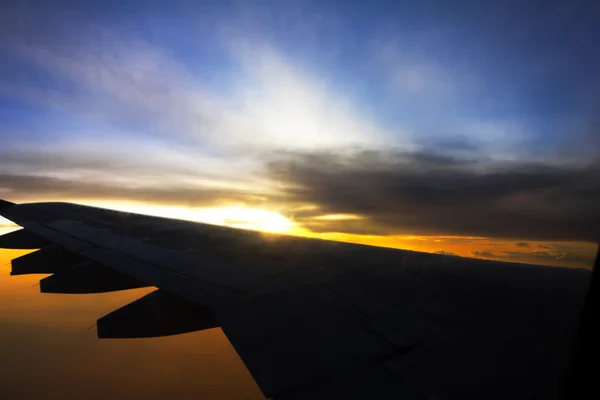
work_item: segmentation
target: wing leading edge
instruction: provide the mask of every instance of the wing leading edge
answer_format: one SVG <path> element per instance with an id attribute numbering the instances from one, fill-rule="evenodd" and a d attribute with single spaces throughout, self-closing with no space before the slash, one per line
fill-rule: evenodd
<path id="1" fill-rule="evenodd" d="M 66 260 L 50 282 L 73 292 L 93 281 L 112 282 L 106 287 L 127 288 L 126 281 L 160 288 L 158 292 L 99 320 L 100 337 L 156 336 L 221 326 L 267 397 L 279 399 L 350 398 L 457 399 L 558 398 L 590 275 L 590 271 L 503 263 L 268 234 L 120 212 L 66 203 L 15 204 L 0 200 L 0 214 L 25 228 L 23 237 L 46 244 L 38 258 L 48 254 Z M 45 264 L 28 263 L 30 273 Z M 126 326 L 122 321 L 137 321 Z M 103 277 L 90 280 L 93 274 Z"/>

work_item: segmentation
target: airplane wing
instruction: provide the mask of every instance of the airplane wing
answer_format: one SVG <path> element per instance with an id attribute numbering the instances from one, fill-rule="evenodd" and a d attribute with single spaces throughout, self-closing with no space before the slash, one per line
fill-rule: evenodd
<path id="1" fill-rule="evenodd" d="M 266 397 L 281 400 L 304 399 L 558 399 L 591 275 L 587 270 L 504 263 L 255 232 L 177 220 L 139 215 L 66 203 L 16 204 L 0 201 L 0 214 L 25 228 L 0 238 L 0 247 L 42 249 L 14 260 L 11 273 L 54 273 L 41 281 L 41 292 L 64 293 L 93 293 L 154 285 L 158 290 L 98 320 L 98 336 L 105 338 L 161 336 L 220 326 L 246 365 Z"/>

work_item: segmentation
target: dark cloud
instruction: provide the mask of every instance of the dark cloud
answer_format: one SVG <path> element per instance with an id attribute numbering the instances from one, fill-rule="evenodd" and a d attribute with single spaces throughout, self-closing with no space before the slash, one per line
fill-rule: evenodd
<path id="1" fill-rule="evenodd" d="M 363 152 L 350 155 L 338 155 L 330 153 L 290 154 L 280 156 L 269 164 L 270 176 L 280 181 L 289 200 L 316 204 L 318 209 L 306 212 L 298 221 L 326 213 L 360 214 L 365 220 L 343 222 L 345 231 L 376 234 L 413 234 L 458 235 L 551 240 L 600 241 L 600 162 L 594 162 L 584 166 L 565 166 L 529 163 L 484 163 L 428 153 L 404 154 Z M 320 230 L 330 228 L 324 224 Z"/>
<path id="2" fill-rule="evenodd" d="M 518 258 L 522 258 L 526 257 L 530 259 L 537 260 L 557 260 L 562 255 L 558 254 L 551 254 L 550 252 L 544 251 L 522 252 L 506 251 L 497 257 Z"/>
<path id="3" fill-rule="evenodd" d="M 538 245 L 535 247 L 542 249 L 553 249 L 556 247 L 553 245 Z"/>
<path id="4" fill-rule="evenodd" d="M 569 265 L 574 264 L 588 267 L 592 265 L 594 260 L 594 256 L 589 256 L 577 254 L 570 252 L 551 252 L 545 251 L 519 252 L 507 251 L 495 256 L 496 258 L 503 259 L 502 258 L 513 261 L 522 261 L 531 263 L 550 262 L 554 264 L 560 264 Z"/>
<path id="5" fill-rule="evenodd" d="M 523 247 L 527 248 L 531 247 L 531 243 L 525 242 L 519 242 L 521 243 L 516 243 L 515 246 L 519 247 Z"/>
<path id="6" fill-rule="evenodd" d="M 458 256 L 455 253 L 442 250 L 438 250 L 440 251 L 436 251 L 435 254 L 438 254 L 452 256 Z"/>
<path id="7" fill-rule="evenodd" d="M 587 254 L 578 254 L 571 252 L 562 252 L 534 251 L 529 252 L 521 251 L 504 251 L 493 253 L 488 250 L 472 250 L 470 253 L 474 256 L 484 258 L 513 262 L 518 262 L 532 264 L 541 264 L 561 266 L 568 266 L 582 268 L 588 268 L 593 265 L 594 256 Z"/>
<path id="8" fill-rule="evenodd" d="M 453 237 L 449 238 L 441 237 L 436 237 L 436 241 L 451 245 L 471 243 L 478 242 L 486 241 L 486 245 L 493 246 L 498 243 L 489 243 L 489 238 L 479 237 Z"/>
<path id="9" fill-rule="evenodd" d="M 299 222 L 303 227 L 317 233 L 327 233 L 336 232 L 345 233 L 362 234 L 366 235 L 374 233 L 372 224 L 368 219 L 330 220 L 325 220 L 313 219 L 313 217 L 303 218 L 294 213 L 291 217 L 295 222 Z"/>

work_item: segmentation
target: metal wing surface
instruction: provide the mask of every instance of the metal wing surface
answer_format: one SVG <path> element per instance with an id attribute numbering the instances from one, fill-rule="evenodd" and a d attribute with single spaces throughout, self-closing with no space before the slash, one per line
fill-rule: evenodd
<path id="1" fill-rule="evenodd" d="M 591 273 L 585 270 L 512 264 L 255 232 L 177 220 L 139 215 L 65 203 L 16 204 L 0 201 L 0 214 L 25 228 L 0 238 L 0 247 L 42 249 L 13 261 L 13 273 L 55 273 L 42 281 L 41 290 L 56 293 L 98 292 L 153 285 L 159 290 L 98 320 L 98 337 L 137 337 L 158 336 L 220 326 L 268 399 L 330 399 L 334 398 L 397 399 L 558 399 Z"/>

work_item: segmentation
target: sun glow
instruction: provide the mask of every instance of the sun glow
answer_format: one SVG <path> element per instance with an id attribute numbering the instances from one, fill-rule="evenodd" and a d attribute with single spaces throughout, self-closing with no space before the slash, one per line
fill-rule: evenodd
<path id="1" fill-rule="evenodd" d="M 205 207 L 199 208 L 175 206 L 154 206 L 146 204 L 133 202 L 99 202 L 79 201 L 84 204 L 129 212 L 171 218 L 201 222 L 238 228 L 256 230 L 274 233 L 289 233 L 293 231 L 296 224 L 284 216 L 276 212 L 257 208 L 251 208 L 243 206 L 235 206 Z"/>
<path id="2" fill-rule="evenodd" d="M 276 233 L 288 233 L 294 228 L 294 223 L 279 213 L 262 209 L 241 207 L 223 207 L 219 208 L 206 209 L 196 212 L 197 219 L 202 221 L 215 224 L 239 228 L 250 229 Z"/>
<path id="3" fill-rule="evenodd" d="M 363 219 L 363 217 L 358 215 L 350 214 L 329 214 L 327 215 L 323 215 L 315 217 L 313 217 L 313 219 L 318 220 L 330 221 L 341 220 L 354 220 Z"/>

